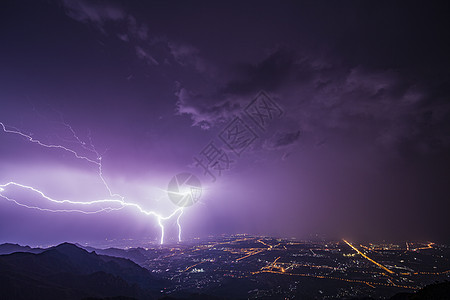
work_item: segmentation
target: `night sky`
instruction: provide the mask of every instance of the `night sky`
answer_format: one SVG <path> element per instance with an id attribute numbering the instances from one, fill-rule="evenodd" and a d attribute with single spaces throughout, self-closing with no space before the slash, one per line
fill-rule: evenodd
<path id="1" fill-rule="evenodd" d="M 197 176 L 204 188 L 199 202 L 185 208 L 180 218 L 183 238 L 211 235 L 242 233 L 301 238 L 317 233 L 338 238 L 369 239 L 414 239 L 450 242 L 450 84 L 449 5 L 431 1 L 127 1 L 11 1 L 0 3 L 0 121 L 5 127 L 0 127 L 0 185 L 12 182 L 34 187 L 53 199 L 83 202 L 111 198 L 99 175 L 97 166 L 60 148 L 46 148 L 8 131 L 20 132 L 47 145 L 60 145 L 94 161 L 101 157 L 104 178 L 112 192 L 122 195 L 127 201 L 167 216 L 178 208 L 167 197 L 167 185 L 174 175 L 187 171 Z M 141 213 L 132 207 L 95 214 L 44 211 L 24 205 L 47 209 L 65 209 L 68 205 L 52 203 L 29 190 L 8 186 L 1 192 L 0 203 L 0 242 L 35 244 L 129 238 L 159 240 L 160 228 L 155 218 Z M 238 154 L 227 146 L 221 138 L 237 116 L 256 137 Z M 212 169 L 216 181 L 195 162 L 211 142 L 230 160 L 223 170 Z M 245 108 L 259 95 L 267 95 L 275 110 L 261 129 L 245 112 Z M 176 216 L 165 221 L 167 240 L 176 237 Z"/>

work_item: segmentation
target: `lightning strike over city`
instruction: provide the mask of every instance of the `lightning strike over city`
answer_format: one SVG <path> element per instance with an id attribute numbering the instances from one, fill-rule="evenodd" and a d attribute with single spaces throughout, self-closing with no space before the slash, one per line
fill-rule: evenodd
<path id="1" fill-rule="evenodd" d="M 0 300 L 207 299 L 450 299 L 450 184 L 450 77 L 449 4 L 441 1 L 235 1 L 5 0 L 0 5 Z"/>
<path id="2" fill-rule="evenodd" d="M 181 241 L 181 234 L 182 228 L 180 223 L 180 219 L 183 212 L 183 207 L 179 207 L 167 216 L 163 216 L 153 211 L 145 210 L 138 204 L 125 201 L 125 197 L 118 194 L 113 194 L 104 177 L 103 178 L 102 157 L 96 150 L 94 146 L 90 142 L 90 148 L 86 148 L 86 143 L 81 141 L 70 125 L 63 123 L 71 132 L 78 143 L 84 148 L 96 154 L 95 160 L 79 155 L 76 151 L 61 145 L 47 144 L 43 143 L 36 139 L 34 139 L 30 136 L 19 131 L 7 129 L 4 123 L 0 122 L 3 132 L 9 134 L 15 134 L 25 138 L 30 142 L 46 148 L 54 148 L 68 152 L 78 159 L 84 160 L 97 166 L 98 168 L 98 174 L 102 182 L 109 194 L 110 199 L 105 199 L 86 201 L 56 200 L 46 195 L 38 189 L 15 182 L 9 182 L 5 184 L 0 184 L 0 197 L 23 207 L 28 208 L 51 212 L 75 212 L 87 214 L 106 212 L 113 210 L 119 210 L 125 207 L 133 207 L 143 214 L 154 217 L 157 221 L 161 229 L 161 234 L 160 243 L 163 244 L 164 240 L 164 227 L 161 221 L 169 219 L 178 213 L 177 221 L 178 231 L 178 241 Z M 4 195 L 3 193 L 10 186 L 29 190 L 37 194 L 44 200 L 63 205 L 69 204 L 78 205 L 82 207 L 91 206 L 98 204 L 103 207 L 93 211 L 78 209 L 51 209 L 40 207 L 38 203 L 32 206 L 23 204 L 19 201 Z M 115 207 L 110 205 L 117 205 Z"/>

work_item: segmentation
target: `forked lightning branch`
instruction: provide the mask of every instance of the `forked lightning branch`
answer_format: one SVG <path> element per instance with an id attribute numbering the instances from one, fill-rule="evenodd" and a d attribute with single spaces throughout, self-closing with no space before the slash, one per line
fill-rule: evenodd
<path id="1" fill-rule="evenodd" d="M 161 231 L 160 244 L 164 244 L 164 226 L 162 221 L 175 217 L 177 214 L 178 239 L 181 242 L 181 226 L 180 219 L 183 213 L 184 207 L 189 206 L 198 201 L 201 194 L 201 186 L 199 180 L 194 176 L 186 177 L 185 172 L 174 177 L 169 185 L 168 192 L 169 197 L 178 207 L 169 214 L 165 216 L 152 210 L 147 210 L 137 203 L 128 202 L 124 196 L 113 193 L 103 175 L 102 157 L 93 144 L 91 140 L 87 143 L 80 139 L 70 125 L 63 123 L 72 134 L 79 146 L 91 153 L 95 158 L 82 155 L 74 149 L 58 144 L 48 144 L 18 130 L 9 129 L 6 125 L 0 122 L 0 127 L 4 133 L 21 136 L 29 142 L 51 150 L 57 150 L 71 153 L 76 159 L 83 160 L 97 167 L 98 174 L 108 194 L 107 198 L 88 201 L 74 201 L 65 199 L 61 200 L 55 199 L 47 195 L 36 187 L 11 181 L 0 185 L 0 198 L 4 199 L 24 208 L 57 213 L 72 213 L 95 214 L 120 210 L 127 207 L 136 209 L 143 214 L 155 218 Z M 39 202 L 33 205 L 27 204 L 19 199 L 15 199 L 11 194 L 15 187 L 38 195 Z M 46 208 L 44 202 L 54 204 L 61 208 Z M 176 186 L 171 183 L 175 180 Z"/>

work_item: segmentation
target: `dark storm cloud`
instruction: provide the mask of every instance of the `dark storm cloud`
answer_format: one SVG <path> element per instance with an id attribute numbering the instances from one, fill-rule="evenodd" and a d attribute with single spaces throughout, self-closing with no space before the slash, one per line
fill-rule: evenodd
<path id="1" fill-rule="evenodd" d="M 450 104 L 435 99 L 428 86 L 421 79 L 412 80 L 400 70 L 366 68 L 363 64 L 353 67 L 341 63 L 330 58 L 318 57 L 314 55 L 300 55 L 286 49 L 278 49 L 256 64 L 239 64 L 238 69 L 223 87 L 218 84 L 216 88 L 216 99 L 229 99 L 219 106 L 216 101 L 206 97 L 196 97 L 184 90 L 178 94 L 178 112 L 191 115 L 193 125 L 209 128 L 216 123 L 223 123 L 226 118 L 238 112 L 244 101 L 252 98 L 259 90 L 264 89 L 277 96 L 287 109 L 287 118 L 291 118 L 297 122 L 299 128 L 317 135 L 320 140 L 324 132 L 331 129 L 344 134 L 366 135 L 380 146 L 393 151 L 407 141 L 413 144 L 416 151 L 432 150 L 431 144 L 438 144 L 445 148 L 449 146 L 448 135 L 438 128 L 449 121 Z"/>
<path id="2" fill-rule="evenodd" d="M 227 79 L 228 82 L 222 87 L 218 82 L 212 91 L 191 91 L 184 87 L 179 87 L 177 94 L 178 99 L 177 106 L 177 114 L 188 114 L 193 122 L 193 126 L 200 126 L 204 129 L 208 129 L 216 125 L 220 125 L 234 116 L 241 112 L 243 108 L 258 91 L 264 89 L 275 90 L 286 83 L 290 78 L 295 64 L 293 52 L 284 49 L 275 52 L 261 62 L 254 65 L 248 64 L 241 64 L 236 67 L 236 78 Z M 208 66 L 210 70 L 214 66 Z M 204 71 L 207 67 L 201 67 Z M 206 64 L 202 62 L 202 66 Z"/>
<path id="3" fill-rule="evenodd" d="M 323 10 L 324 18 L 330 20 L 329 24 L 316 20 L 322 39 L 311 38 L 311 42 L 300 48 L 290 45 L 276 48 L 259 61 L 236 63 L 232 71 L 223 71 L 218 82 L 207 90 L 185 86 L 177 90 L 176 114 L 190 115 L 193 125 L 206 129 L 225 121 L 239 111 L 243 104 L 260 90 L 266 90 L 277 96 L 281 96 L 289 110 L 300 111 L 296 118 L 300 127 L 318 134 L 330 128 L 346 131 L 365 130 L 381 145 L 389 147 L 407 143 L 424 151 L 434 145 L 446 148 L 450 142 L 442 127 L 449 120 L 446 82 L 432 80 L 432 73 L 443 72 L 445 63 L 439 63 L 438 54 L 448 47 L 424 47 L 425 43 L 441 45 L 443 40 L 434 28 L 442 25 L 437 21 L 429 27 L 430 31 L 424 30 L 421 22 L 410 22 L 421 14 L 421 9 L 415 4 L 410 7 L 411 12 L 402 18 L 396 18 L 401 6 L 393 6 L 388 14 L 381 9 L 363 5 L 347 5 L 336 7 L 331 5 Z M 103 33 L 117 36 L 121 40 L 130 44 L 137 57 L 151 66 L 172 64 L 193 69 L 197 72 L 209 76 L 217 74 L 217 66 L 202 57 L 200 48 L 183 42 L 150 36 L 148 26 L 126 10 L 119 2 L 80 1 L 64 0 L 63 4 L 69 17 L 81 22 L 93 24 Z M 335 10 L 358 12 L 345 17 L 347 22 L 342 22 L 343 15 L 335 14 Z M 384 23 L 372 18 L 379 14 L 384 15 Z M 155 51 L 155 43 L 162 44 L 162 51 Z M 315 51 L 311 45 L 319 44 L 320 51 Z M 306 6 L 317 14 L 315 6 Z M 375 9 L 376 13 L 366 14 L 369 9 Z M 373 22 L 378 24 L 377 28 L 372 27 Z M 435 11 L 425 11 L 433 15 Z M 430 63 L 434 71 L 430 73 Z"/>
<path id="4" fill-rule="evenodd" d="M 150 65 L 159 65 L 158 61 L 155 60 L 150 53 L 145 50 L 141 47 L 140 46 L 136 46 L 136 54 L 138 57 L 139 58 L 144 60 Z"/>
<path id="5" fill-rule="evenodd" d="M 170 54 L 172 55 L 174 59 L 179 65 L 184 66 L 192 67 L 192 68 L 200 73 L 205 73 L 208 75 L 214 75 L 215 71 L 213 65 L 206 61 L 201 55 L 199 49 L 198 49 L 191 45 L 185 44 L 178 42 L 170 41 L 166 43 L 170 50 Z"/>
<path id="6" fill-rule="evenodd" d="M 209 95 L 195 94 L 184 88 L 180 87 L 176 94 L 178 100 L 176 104 L 176 113 L 179 115 L 188 115 L 192 120 L 194 126 L 198 126 L 204 129 L 210 129 L 213 125 L 221 124 L 237 114 L 242 109 L 238 99 L 231 98 L 227 98 L 223 95 Z"/>
<path id="7" fill-rule="evenodd" d="M 270 143 L 267 145 L 270 149 L 271 148 L 277 149 L 289 146 L 295 143 L 300 137 L 300 131 L 295 131 L 297 132 L 287 132 L 277 133 L 274 137 L 270 139 Z"/>
<path id="8" fill-rule="evenodd" d="M 123 42 L 128 43 L 134 48 L 136 56 L 144 61 L 151 66 L 161 65 L 160 61 L 169 65 L 174 64 L 183 67 L 191 68 L 200 73 L 204 73 L 211 77 L 215 72 L 213 68 L 201 55 L 199 49 L 189 44 L 150 34 L 149 26 L 144 22 L 140 22 L 133 14 L 129 13 L 115 2 L 91 1 L 84 1 L 64 0 L 63 5 L 68 16 L 77 21 L 87 24 L 92 24 L 102 33 L 108 36 L 114 36 Z"/>
<path id="9" fill-rule="evenodd" d="M 115 36 L 122 41 L 130 44 L 135 49 L 135 53 L 138 58 L 144 61 L 149 65 L 160 65 L 151 53 L 154 45 L 149 38 L 149 27 L 144 23 L 139 23 L 133 15 L 128 13 L 122 8 L 112 3 L 96 1 L 82 1 L 64 0 L 63 4 L 68 16 L 82 23 L 93 24 L 102 34 Z"/>
<path id="10" fill-rule="evenodd" d="M 302 69 L 297 67 L 295 53 L 284 48 L 277 50 L 262 61 L 255 64 L 242 64 L 237 66 L 239 79 L 231 79 L 229 83 L 221 91 L 225 93 L 240 94 L 256 93 L 254 92 L 263 89 L 274 91 L 289 82 L 294 75 L 294 74 L 300 78 Z"/>
<path id="11" fill-rule="evenodd" d="M 124 9 L 112 2 L 80 0 L 81 1 L 71 0 L 64 0 L 62 3 L 68 16 L 77 21 L 88 24 L 92 24 L 104 34 L 109 34 L 109 30 L 113 31 L 117 30 L 116 36 L 124 41 L 128 42 L 132 39 L 145 41 L 149 37 L 148 26 L 145 24 L 140 24 L 133 15 L 127 13 Z M 116 26 L 107 26 L 110 25 L 120 25 L 120 27 Z"/>
<path id="12" fill-rule="evenodd" d="M 81 1 L 69 0 L 64 0 L 63 3 L 66 9 L 67 15 L 76 20 L 82 22 L 87 23 L 91 22 L 97 25 L 101 29 L 103 30 L 103 26 L 106 22 L 111 21 L 118 21 L 126 19 L 126 13 L 121 9 L 113 5 L 107 4 L 103 2 L 89 1 L 79 0 Z"/>

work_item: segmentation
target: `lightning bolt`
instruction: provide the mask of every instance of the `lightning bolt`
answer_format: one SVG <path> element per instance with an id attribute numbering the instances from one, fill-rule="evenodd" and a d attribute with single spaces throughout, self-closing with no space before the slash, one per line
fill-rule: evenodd
<path id="1" fill-rule="evenodd" d="M 164 244 L 164 226 L 162 221 L 169 219 L 178 213 L 177 221 L 178 231 L 178 240 L 181 241 L 181 229 L 180 219 L 183 212 L 183 207 L 176 208 L 171 214 L 164 216 L 153 211 L 146 210 L 136 203 L 126 201 L 124 196 L 112 192 L 112 191 L 104 177 L 103 172 L 102 155 L 97 151 L 92 142 L 90 135 L 88 135 L 89 143 L 82 141 L 70 125 L 62 121 L 62 123 L 72 134 L 78 144 L 84 149 L 95 155 L 95 159 L 79 154 L 77 151 L 59 144 L 50 144 L 44 143 L 16 129 L 12 130 L 7 128 L 1 121 L 0 126 L 3 132 L 20 136 L 31 142 L 43 147 L 61 150 L 71 153 L 77 159 L 83 160 L 96 166 L 98 170 L 98 174 L 102 183 L 108 192 L 110 198 L 90 201 L 83 201 L 61 200 L 54 199 L 38 189 L 30 186 L 14 182 L 9 182 L 5 184 L 0 184 L 0 197 L 16 204 L 22 207 L 43 211 L 54 212 L 73 212 L 87 214 L 94 214 L 104 212 L 108 212 L 122 209 L 126 207 L 131 207 L 136 209 L 141 213 L 146 215 L 155 217 L 161 230 L 160 244 Z M 23 204 L 16 200 L 3 194 L 9 186 L 16 187 L 36 193 L 42 198 L 50 202 L 60 204 L 69 204 L 85 206 L 101 205 L 105 206 L 93 211 L 89 211 L 81 209 L 51 209 Z"/>
<path id="2" fill-rule="evenodd" d="M 180 212 L 179 216 L 177 218 L 178 234 L 178 240 L 181 241 L 181 228 L 180 219 L 183 213 L 183 209 L 181 209 Z M 182 208 L 181 206 L 180 208 Z"/>

